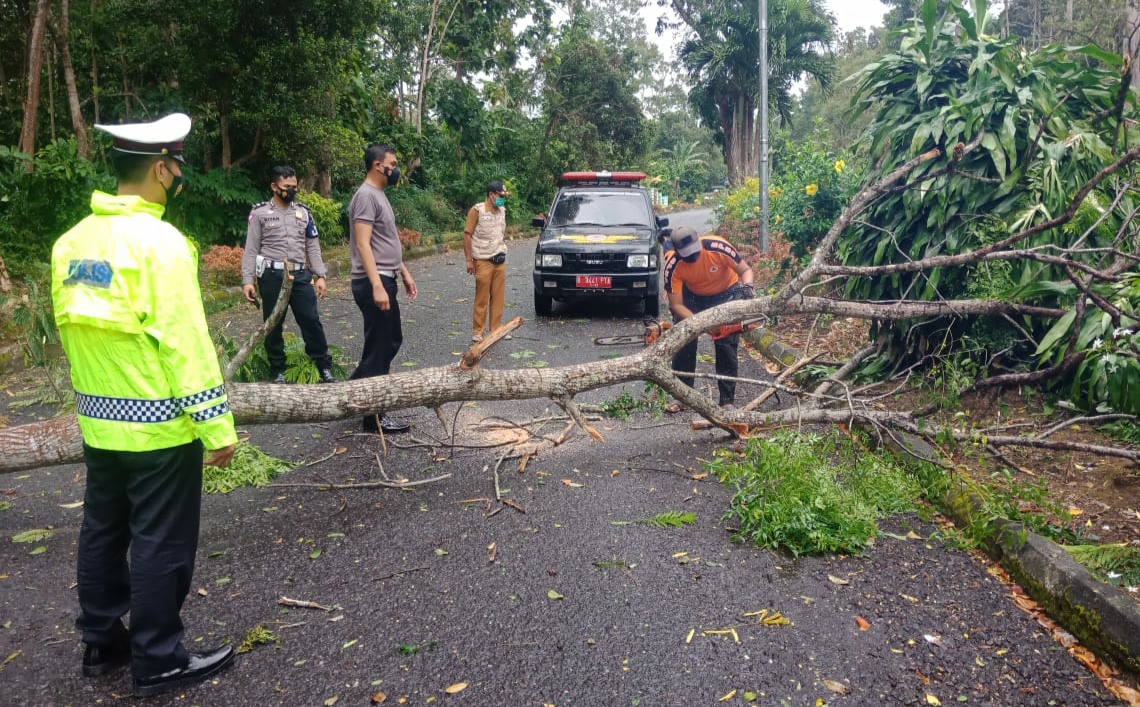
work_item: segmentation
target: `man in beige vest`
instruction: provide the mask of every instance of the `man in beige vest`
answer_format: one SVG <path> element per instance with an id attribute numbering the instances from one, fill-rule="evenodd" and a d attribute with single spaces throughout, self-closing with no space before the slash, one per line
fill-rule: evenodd
<path id="1" fill-rule="evenodd" d="M 507 248 L 505 242 L 506 215 L 504 205 L 508 193 L 502 181 L 493 181 L 488 184 L 486 200 L 469 209 L 463 233 L 467 272 L 475 277 L 476 289 L 473 307 L 473 342 L 482 341 L 485 329 L 492 332 L 500 326 L 504 308 Z M 490 308 L 489 327 L 487 313 Z"/>

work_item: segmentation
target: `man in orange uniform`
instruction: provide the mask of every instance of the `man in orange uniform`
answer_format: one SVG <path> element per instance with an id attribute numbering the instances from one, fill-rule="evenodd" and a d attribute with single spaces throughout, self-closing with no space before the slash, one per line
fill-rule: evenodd
<path id="1" fill-rule="evenodd" d="M 672 237 L 674 253 L 666 260 L 664 274 L 665 289 L 669 297 L 669 306 L 675 319 L 679 321 L 716 306 L 734 300 L 754 297 L 753 270 L 743 260 L 735 247 L 725 239 L 711 234 L 699 236 L 693 228 L 680 227 L 673 230 Z M 738 354 L 739 334 L 734 334 L 714 341 L 716 374 L 736 378 L 738 371 Z M 698 340 L 694 339 L 674 356 L 672 363 L 673 370 L 690 373 L 695 372 Z M 727 408 L 733 407 L 735 399 L 735 380 L 717 380 L 720 406 Z M 692 387 L 694 377 L 681 375 L 681 379 Z M 669 409 L 674 412 L 679 411 L 680 406 L 676 404 Z"/>

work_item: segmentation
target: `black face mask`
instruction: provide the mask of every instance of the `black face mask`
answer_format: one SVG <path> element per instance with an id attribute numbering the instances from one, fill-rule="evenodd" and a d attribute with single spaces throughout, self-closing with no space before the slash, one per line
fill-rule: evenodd
<path id="1" fill-rule="evenodd" d="M 168 205 L 181 195 L 184 190 L 186 182 L 182 174 L 176 174 L 171 170 L 173 178 L 170 187 L 165 187 L 166 199 Z"/>
<path id="2" fill-rule="evenodd" d="M 290 203 L 294 201 L 297 193 L 297 187 L 288 187 L 276 192 L 279 198 L 286 203 Z"/>
<path id="3" fill-rule="evenodd" d="M 401 172 L 398 167 L 393 167 L 383 172 L 387 179 L 387 186 L 395 186 L 398 184 Z"/>

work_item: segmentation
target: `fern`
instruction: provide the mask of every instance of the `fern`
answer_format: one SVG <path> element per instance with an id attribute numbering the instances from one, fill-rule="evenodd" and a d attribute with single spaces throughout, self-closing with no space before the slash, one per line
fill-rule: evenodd
<path id="1" fill-rule="evenodd" d="M 655 516 L 639 519 L 636 522 L 653 527 L 664 528 L 673 528 L 693 524 L 696 516 L 694 512 L 666 511 Z"/>
<path id="2" fill-rule="evenodd" d="M 1140 547 L 1132 546 L 1123 543 L 1102 545 L 1084 545 L 1062 546 L 1075 560 L 1085 567 L 1097 578 L 1112 585 L 1140 586 Z"/>

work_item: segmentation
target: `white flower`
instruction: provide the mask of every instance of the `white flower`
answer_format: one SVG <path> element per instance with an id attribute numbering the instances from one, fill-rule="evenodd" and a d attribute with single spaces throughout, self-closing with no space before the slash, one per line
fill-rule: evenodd
<path id="1" fill-rule="evenodd" d="M 1096 350 L 1100 348 L 1103 342 L 1102 338 L 1097 337 L 1092 344 L 1092 349 Z"/>
<path id="2" fill-rule="evenodd" d="M 1120 327 L 1116 327 L 1113 332 L 1113 338 L 1115 339 L 1120 337 L 1128 333 L 1127 329 Z"/>

